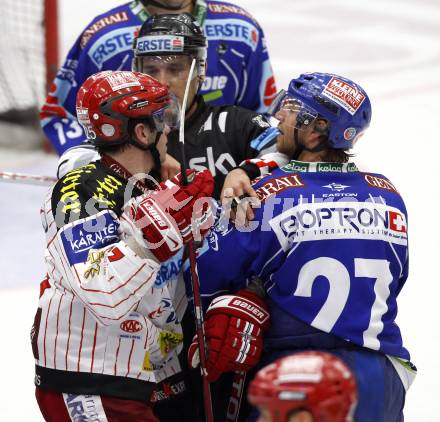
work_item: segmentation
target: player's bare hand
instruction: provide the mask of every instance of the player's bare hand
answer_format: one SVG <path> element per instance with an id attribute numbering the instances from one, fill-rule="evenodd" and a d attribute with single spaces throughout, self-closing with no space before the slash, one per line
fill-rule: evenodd
<path id="1" fill-rule="evenodd" d="M 254 219 L 253 207 L 259 207 L 259 201 L 256 193 L 252 186 L 249 178 L 245 171 L 241 169 L 233 169 L 226 177 L 220 197 L 222 205 L 231 210 L 231 218 L 236 221 L 239 225 L 246 225 L 249 221 Z"/>
<path id="2" fill-rule="evenodd" d="M 170 179 L 177 175 L 181 171 L 181 167 L 180 163 L 168 154 L 166 154 L 166 157 L 164 162 L 162 163 L 161 168 L 161 177 L 163 181 Z"/>

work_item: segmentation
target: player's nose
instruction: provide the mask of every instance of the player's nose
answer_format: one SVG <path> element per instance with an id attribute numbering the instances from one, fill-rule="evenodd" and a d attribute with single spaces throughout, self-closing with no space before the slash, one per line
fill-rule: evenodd
<path id="1" fill-rule="evenodd" d="M 164 69 L 159 69 L 161 70 L 157 73 L 156 78 L 161 84 L 169 86 L 170 80 L 168 72 Z"/>

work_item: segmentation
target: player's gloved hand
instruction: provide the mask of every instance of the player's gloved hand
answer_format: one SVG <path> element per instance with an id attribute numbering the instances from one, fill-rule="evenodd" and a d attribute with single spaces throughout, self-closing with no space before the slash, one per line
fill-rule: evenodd
<path id="1" fill-rule="evenodd" d="M 235 294 L 221 296 L 213 300 L 206 313 L 205 326 L 205 336 L 208 352 L 207 363 L 208 381 L 212 382 L 218 379 L 222 373 L 232 371 L 248 371 L 259 361 L 263 346 L 263 334 L 269 327 L 269 315 L 266 304 L 258 295 L 246 290 L 242 290 Z M 191 367 L 196 367 L 199 363 L 197 338 L 195 338 L 188 351 L 188 359 Z"/>
<path id="2" fill-rule="evenodd" d="M 141 231 L 147 247 L 156 257 L 161 262 L 165 261 L 178 252 L 181 247 L 194 239 L 195 228 L 198 230 L 197 235 L 203 236 L 208 231 L 213 219 L 208 199 L 212 194 L 214 186 L 214 180 L 208 169 L 198 173 L 192 170 L 188 172 L 189 185 L 185 186 L 180 185 L 180 177 L 161 183 L 159 188 L 152 193 L 139 197 L 130 207 L 130 218 Z"/>
<path id="3" fill-rule="evenodd" d="M 181 233 L 185 244 L 192 240 L 202 240 L 212 226 L 214 219 L 211 208 L 212 203 L 211 198 L 214 188 L 214 180 L 209 170 L 205 170 L 201 172 L 197 172 L 189 168 L 186 173 L 189 184 L 187 186 L 182 185 L 182 177 L 181 172 L 174 177 L 160 184 L 159 190 L 165 190 L 169 194 L 174 195 L 166 200 L 168 209 L 174 211 L 173 216 L 181 231 Z M 181 226 L 184 225 L 186 220 L 191 221 L 191 229 L 188 234 Z M 191 212 L 185 205 L 189 199 L 194 205 Z M 186 235 L 190 235 L 190 239 L 186 239 Z"/>

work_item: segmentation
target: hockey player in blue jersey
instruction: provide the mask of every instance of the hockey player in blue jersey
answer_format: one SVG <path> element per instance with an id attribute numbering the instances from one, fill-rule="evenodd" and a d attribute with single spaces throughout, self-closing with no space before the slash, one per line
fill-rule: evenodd
<path id="1" fill-rule="evenodd" d="M 342 359 L 355 374 L 358 388 L 359 402 L 355 416 L 356 422 L 402 421 L 405 394 L 415 375 L 415 371 L 395 320 L 397 313 L 397 298 L 408 276 L 408 241 L 407 214 L 404 202 L 394 185 L 384 175 L 359 171 L 354 163 L 349 163 L 349 150 L 369 126 L 372 106 L 366 93 L 358 84 L 340 76 L 322 73 L 309 73 L 291 81 L 288 90 L 278 94 L 271 111 L 280 121 L 281 134 L 277 140 L 278 149 L 293 158 L 289 164 L 254 182 L 253 186 L 262 206 L 255 209 L 255 220 L 242 229 L 217 224 L 199 253 L 198 264 L 202 295 L 206 309 L 206 339 L 208 347 L 208 372 L 213 380 L 228 371 L 249 369 L 260 356 L 262 333 L 266 330 L 262 366 L 295 351 L 310 350 L 327 351 Z M 263 300 L 267 303 L 272 324 L 268 330 Z M 255 411 L 249 421 L 258 418 Z"/>
<path id="2" fill-rule="evenodd" d="M 188 12 L 197 18 L 209 42 L 208 55 L 209 68 L 200 91 L 206 101 L 213 105 L 234 104 L 256 111 L 265 112 L 276 94 L 276 88 L 262 29 L 253 17 L 240 7 L 222 1 L 202 0 L 133 0 L 97 16 L 82 32 L 69 52 L 52 85 L 40 115 L 42 128 L 55 149 L 60 155 L 69 148 L 83 142 L 86 137 L 76 118 L 75 103 L 78 90 L 87 77 L 102 70 L 131 70 L 133 55 L 133 43 L 135 35 L 144 21 L 151 15 L 155 14 Z"/>

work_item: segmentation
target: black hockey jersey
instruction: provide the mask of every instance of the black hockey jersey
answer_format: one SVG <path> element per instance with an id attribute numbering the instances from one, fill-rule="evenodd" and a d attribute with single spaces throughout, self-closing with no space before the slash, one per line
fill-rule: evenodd
<path id="1" fill-rule="evenodd" d="M 209 169 L 214 177 L 215 183 L 214 198 L 219 197 L 227 173 L 242 163 L 245 159 L 260 158 L 270 153 L 271 159 L 276 161 L 278 156 L 285 158 L 282 154 L 276 153 L 276 133 L 263 115 L 237 106 L 211 106 L 204 103 L 203 99 L 199 97 L 196 111 L 185 122 L 185 152 L 189 167 L 198 170 Z M 179 142 L 179 130 L 174 130 L 168 136 L 168 153 L 177 160 L 181 161 Z"/>

